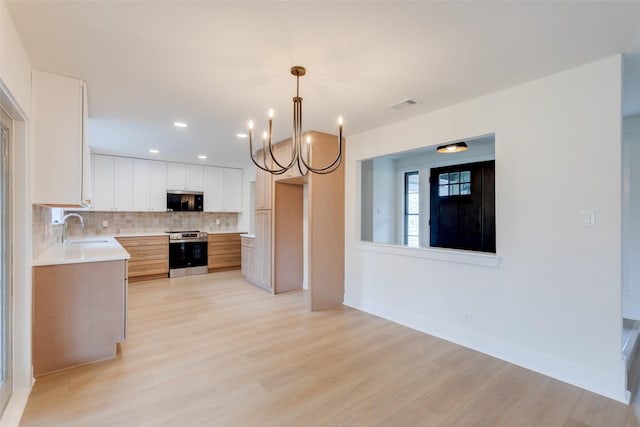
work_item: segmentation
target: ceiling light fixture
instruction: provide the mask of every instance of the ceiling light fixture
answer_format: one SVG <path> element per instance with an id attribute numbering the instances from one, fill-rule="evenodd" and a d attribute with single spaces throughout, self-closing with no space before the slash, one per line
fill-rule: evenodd
<path id="1" fill-rule="evenodd" d="M 262 165 L 258 162 L 253 151 L 252 138 L 254 124 L 253 121 L 249 121 L 249 140 L 250 156 L 254 164 L 260 169 L 275 175 L 279 175 L 285 173 L 296 165 L 301 175 L 305 176 L 310 172 L 318 174 L 328 174 L 337 170 L 341 163 L 342 159 L 342 116 L 338 117 L 339 134 L 338 139 L 338 152 L 336 158 L 331 162 L 321 167 L 313 167 L 310 160 L 311 140 L 310 136 L 306 135 L 305 155 L 303 154 L 302 143 L 303 138 L 302 125 L 302 99 L 299 95 L 299 78 L 306 74 L 305 68 L 300 66 L 293 66 L 290 71 L 296 78 L 296 95 L 293 99 L 293 137 L 290 142 L 291 146 L 290 148 L 291 158 L 286 162 L 280 163 L 275 157 L 273 153 L 272 136 L 272 121 L 274 114 L 273 109 L 269 109 L 268 131 L 263 132 L 262 155 Z M 273 167 L 268 167 L 269 163 Z"/>
<path id="2" fill-rule="evenodd" d="M 198 155 L 198 158 L 203 160 L 208 158 L 207 157 L 206 155 L 205 155 Z"/>
<path id="3" fill-rule="evenodd" d="M 241 139 L 247 138 L 248 135 L 245 133 L 239 133 L 235 136 L 238 138 L 242 138 Z"/>
<path id="4" fill-rule="evenodd" d="M 467 143 L 463 142 L 457 142 L 459 143 L 445 144 L 447 145 L 438 146 L 436 150 L 439 153 L 456 153 L 464 151 L 468 149 Z"/>
<path id="5" fill-rule="evenodd" d="M 149 153 L 154 154 L 158 154 L 159 152 L 159 150 L 155 149 L 151 149 L 150 148 Z"/>
<path id="6" fill-rule="evenodd" d="M 177 127 L 182 128 L 186 128 L 187 126 L 187 124 L 183 122 L 174 122 L 174 126 Z"/>

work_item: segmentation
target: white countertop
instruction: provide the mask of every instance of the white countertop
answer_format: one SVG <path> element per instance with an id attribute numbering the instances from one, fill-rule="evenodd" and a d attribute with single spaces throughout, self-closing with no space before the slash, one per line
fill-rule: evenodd
<path id="1" fill-rule="evenodd" d="M 121 237 L 139 237 L 162 236 L 168 236 L 169 233 L 161 231 L 141 231 L 139 232 L 127 232 L 116 234 L 102 234 L 89 236 L 85 236 L 81 239 L 98 239 L 108 237 L 112 237 L 116 238 Z M 238 231 L 236 230 L 232 231 L 210 230 L 204 229 L 199 231 L 207 232 L 209 234 L 245 234 L 245 231 Z"/>
<path id="2" fill-rule="evenodd" d="M 33 261 L 32 266 L 54 265 L 93 262 L 112 261 L 129 259 L 130 255 L 113 237 L 107 237 L 98 236 L 77 240 L 70 240 L 65 244 L 59 243 L 50 248 L 40 256 Z"/>

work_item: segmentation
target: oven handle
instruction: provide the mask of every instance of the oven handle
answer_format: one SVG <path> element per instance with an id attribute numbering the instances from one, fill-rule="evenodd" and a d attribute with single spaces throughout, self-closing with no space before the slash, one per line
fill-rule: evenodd
<path id="1" fill-rule="evenodd" d="M 182 239 L 178 240 L 171 240 L 170 239 L 169 244 L 178 243 L 207 243 L 208 241 L 208 239 Z"/>

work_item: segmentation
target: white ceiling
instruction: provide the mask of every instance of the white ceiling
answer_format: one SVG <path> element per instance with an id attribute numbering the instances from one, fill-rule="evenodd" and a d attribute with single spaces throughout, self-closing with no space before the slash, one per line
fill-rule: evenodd
<path id="1" fill-rule="evenodd" d="M 348 2 L 292 1 L 288 2 L 140 1 L 7 1 L 9 10 L 34 68 L 81 78 L 88 83 L 89 109 L 89 144 L 97 152 L 197 163 L 197 154 L 207 154 L 206 165 L 246 166 L 248 143 L 235 137 L 252 118 L 262 130 L 269 106 L 275 108 L 274 140 L 290 137 L 295 78 L 288 73 L 293 64 L 307 67 L 307 75 L 300 81 L 304 129 L 336 133 L 336 115 L 343 114 L 345 136 L 397 121 L 619 53 L 640 53 L 640 2 L 450 2 L 358 1 Z M 625 112 L 640 113 L 640 91 L 625 98 Z M 400 111 L 387 107 L 411 96 L 423 103 Z M 178 119 L 188 122 L 189 128 L 177 129 L 171 124 Z M 639 81 L 626 72 L 625 84 Z M 150 148 L 160 149 L 160 155 L 149 155 Z"/>

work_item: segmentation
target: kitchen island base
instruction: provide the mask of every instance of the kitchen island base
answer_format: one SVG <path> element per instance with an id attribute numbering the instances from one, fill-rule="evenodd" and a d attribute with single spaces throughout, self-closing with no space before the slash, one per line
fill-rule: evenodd
<path id="1" fill-rule="evenodd" d="M 38 266 L 33 268 L 33 368 L 35 377 L 69 368 L 116 357 L 117 343 L 123 342 L 126 336 L 126 301 L 127 295 L 126 260 Z"/>

